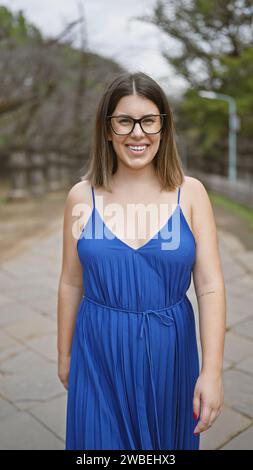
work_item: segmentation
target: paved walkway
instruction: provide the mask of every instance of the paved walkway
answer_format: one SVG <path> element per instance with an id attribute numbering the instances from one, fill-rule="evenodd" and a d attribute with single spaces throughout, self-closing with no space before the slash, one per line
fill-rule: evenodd
<path id="1" fill-rule="evenodd" d="M 0 449 L 64 449 L 66 401 L 66 391 L 57 378 L 57 350 L 56 345 L 57 313 L 57 290 L 61 265 L 62 236 L 61 229 L 62 224 L 59 220 L 55 225 L 55 231 L 47 237 L 35 239 L 28 244 L 24 252 L 0 264 L 0 413 Z M 200 449 L 253 449 L 253 404 L 252 400 L 253 378 L 253 251 L 247 251 L 238 239 L 223 230 L 218 231 L 222 261 L 226 284 L 228 307 L 224 370 L 225 405 L 220 416 L 209 430 L 201 434 Z M 197 303 L 192 284 L 188 294 L 195 310 L 196 323 L 200 361 L 201 357 Z"/>

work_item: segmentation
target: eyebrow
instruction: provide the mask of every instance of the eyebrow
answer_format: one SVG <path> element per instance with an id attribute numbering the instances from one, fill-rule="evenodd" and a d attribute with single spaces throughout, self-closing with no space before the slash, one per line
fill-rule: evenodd
<path id="1" fill-rule="evenodd" d="M 122 116 L 126 117 L 130 117 L 134 119 L 133 117 L 127 114 L 121 113 L 120 114 L 116 114 L 114 115 L 118 117 Z M 147 117 L 156 115 L 156 113 L 149 113 L 151 114 L 147 114 L 140 117 L 141 120 L 143 117 Z"/>

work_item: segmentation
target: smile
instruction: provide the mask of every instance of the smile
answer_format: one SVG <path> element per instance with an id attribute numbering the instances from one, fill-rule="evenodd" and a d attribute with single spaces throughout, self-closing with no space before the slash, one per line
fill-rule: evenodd
<path id="1" fill-rule="evenodd" d="M 146 149 L 149 146 L 147 145 L 138 146 L 140 145 L 133 146 L 131 145 L 126 145 L 127 147 L 131 152 L 131 153 L 136 154 L 140 154 L 144 153 Z"/>

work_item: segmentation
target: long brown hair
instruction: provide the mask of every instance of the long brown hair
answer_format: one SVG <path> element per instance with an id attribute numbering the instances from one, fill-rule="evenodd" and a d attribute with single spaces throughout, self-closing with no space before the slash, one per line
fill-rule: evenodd
<path id="1" fill-rule="evenodd" d="M 90 157 L 88 161 L 88 167 L 85 175 L 81 177 L 82 180 L 86 179 L 94 186 L 103 186 L 106 190 L 111 191 L 111 177 L 117 170 L 117 157 L 113 148 L 112 142 L 108 140 L 107 134 L 109 129 L 106 116 L 113 114 L 118 102 L 122 97 L 135 94 L 145 97 L 154 102 L 161 113 L 166 113 L 159 148 L 152 162 L 153 163 L 162 188 L 168 190 L 173 190 L 180 186 L 184 180 L 184 175 L 181 160 L 178 153 L 175 134 L 176 134 L 173 119 L 172 112 L 165 93 L 155 80 L 143 72 L 138 72 L 134 73 L 123 73 L 117 76 L 106 88 L 99 102 L 96 114 Z"/>

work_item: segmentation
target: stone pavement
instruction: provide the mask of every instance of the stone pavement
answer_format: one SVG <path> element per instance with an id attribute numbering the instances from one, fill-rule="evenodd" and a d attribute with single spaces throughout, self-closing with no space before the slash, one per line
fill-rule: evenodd
<path id="1" fill-rule="evenodd" d="M 55 230 L 47 237 L 37 238 L 30 242 L 22 253 L 0 264 L 0 449 L 64 449 L 66 402 L 67 395 L 57 376 L 57 291 L 60 273 L 62 250 L 62 220 L 55 222 Z M 247 251 L 237 238 L 222 230 L 218 230 L 223 269 L 225 276 L 228 308 L 225 347 L 224 373 L 225 403 L 221 414 L 210 429 L 200 435 L 200 449 L 223 449 L 253 449 L 253 341 L 253 251 Z M 188 293 L 194 307 L 200 362 L 201 356 L 197 303 L 192 283 Z"/>

